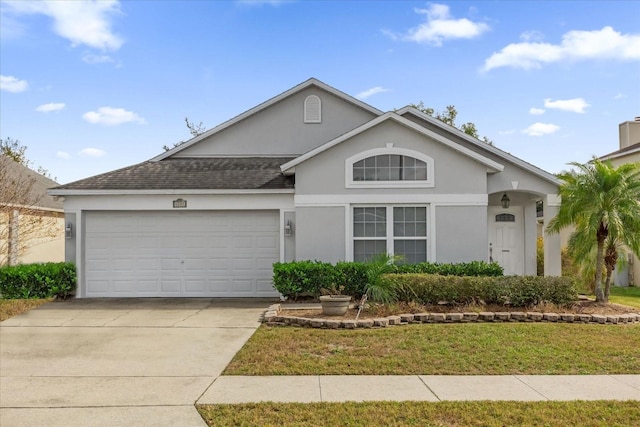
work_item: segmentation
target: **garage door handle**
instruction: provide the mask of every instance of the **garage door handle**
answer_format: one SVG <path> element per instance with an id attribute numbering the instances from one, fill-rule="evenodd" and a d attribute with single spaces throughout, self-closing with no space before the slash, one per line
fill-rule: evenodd
<path id="1" fill-rule="evenodd" d="M 511 251 L 509 250 L 502 250 L 503 253 L 507 252 L 507 253 Z"/>

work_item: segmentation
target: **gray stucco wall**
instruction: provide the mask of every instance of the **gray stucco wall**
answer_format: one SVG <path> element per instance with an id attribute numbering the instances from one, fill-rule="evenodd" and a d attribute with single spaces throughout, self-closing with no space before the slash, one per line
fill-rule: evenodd
<path id="1" fill-rule="evenodd" d="M 296 260 L 318 260 L 328 262 L 336 262 L 345 259 L 345 207 L 340 206 L 336 207 L 299 207 L 296 212 Z"/>
<path id="2" fill-rule="evenodd" d="M 502 172 L 494 174 L 490 174 L 488 178 L 488 194 L 512 189 L 511 181 L 518 181 L 519 190 L 535 192 L 541 195 L 557 193 L 557 186 L 553 183 L 547 180 L 537 176 L 515 164 L 511 163 L 504 158 L 497 155 L 484 148 L 483 144 L 477 145 L 470 142 L 456 135 L 411 114 L 407 113 L 403 117 L 423 126 L 444 137 L 458 143 L 462 146 L 482 155 L 503 165 L 505 168 Z"/>
<path id="3" fill-rule="evenodd" d="M 312 158 L 296 167 L 296 194 L 411 194 L 417 192 L 421 194 L 486 194 L 486 167 L 474 160 L 438 142 L 400 124 L 386 121 Z M 393 143 L 395 147 L 418 151 L 434 158 L 435 188 L 405 189 L 345 189 L 345 160 L 354 155 L 367 150 L 385 147 L 387 143 Z"/>
<path id="4" fill-rule="evenodd" d="M 478 260 L 488 261 L 487 208 L 482 206 L 437 206 L 436 211 L 436 223 L 437 227 L 436 234 L 436 262 L 466 262 Z"/>
<path id="5" fill-rule="evenodd" d="M 176 154 L 175 157 L 185 157 L 209 155 L 297 155 L 302 154 L 376 117 L 376 115 L 317 87 L 312 86 L 281 101 L 247 118 Z M 322 123 L 303 123 L 304 101 L 309 95 L 317 95 L 322 101 Z"/>

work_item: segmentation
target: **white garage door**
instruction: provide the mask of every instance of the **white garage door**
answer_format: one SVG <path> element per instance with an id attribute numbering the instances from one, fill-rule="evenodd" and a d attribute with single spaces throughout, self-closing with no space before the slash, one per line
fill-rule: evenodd
<path id="1" fill-rule="evenodd" d="M 192 211 L 188 212 L 87 212 L 85 220 L 85 297 L 254 297 L 279 295 L 271 286 L 272 264 L 279 260 L 279 216 L 277 211 Z"/>

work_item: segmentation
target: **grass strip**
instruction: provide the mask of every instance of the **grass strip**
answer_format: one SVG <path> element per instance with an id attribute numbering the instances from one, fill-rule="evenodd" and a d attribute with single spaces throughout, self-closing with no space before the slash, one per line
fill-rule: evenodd
<path id="1" fill-rule="evenodd" d="M 197 405 L 197 409 L 209 426 L 332 426 L 448 426 L 475 426 L 492 427 L 515 426 L 545 426 L 554 427 L 579 426 L 584 427 L 609 426 L 640 426 L 640 409 L 636 401 L 507 402 L 474 401 L 470 402 L 406 402 L 324 403 L 301 404 L 293 403 L 270 403 L 223 405 Z"/>
<path id="2" fill-rule="evenodd" d="M 224 375 L 502 375 L 527 374 L 637 374 L 640 370 L 640 324 L 612 325 L 557 324 L 543 323 L 523 323 L 486 324 L 442 324 L 398 326 L 381 329 L 339 330 L 321 330 L 309 328 L 261 326 L 234 358 L 224 371 Z"/>
<path id="3" fill-rule="evenodd" d="M 46 303 L 52 301 L 52 299 L 0 299 L 0 321 L 2 321 L 17 315 L 21 314 Z"/>
<path id="4" fill-rule="evenodd" d="M 610 302 L 629 306 L 634 307 L 640 308 L 640 287 L 613 287 L 612 285 L 610 293 Z"/>

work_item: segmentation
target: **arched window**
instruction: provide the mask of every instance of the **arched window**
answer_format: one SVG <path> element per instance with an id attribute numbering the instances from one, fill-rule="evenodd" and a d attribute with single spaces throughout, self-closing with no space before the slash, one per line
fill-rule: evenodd
<path id="1" fill-rule="evenodd" d="M 322 110 L 321 101 L 319 97 L 315 95 L 310 95 L 305 99 L 304 104 L 304 123 L 321 123 L 322 117 Z"/>
<path id="2" fill-rule="evenodd" d="M 421 153 L 410 150 L 388 146 L 387 148 L 370 150 L 351 157 L 346 162 L 347 187 L 434 187 L 434 163 L 432 158 Z"/>

